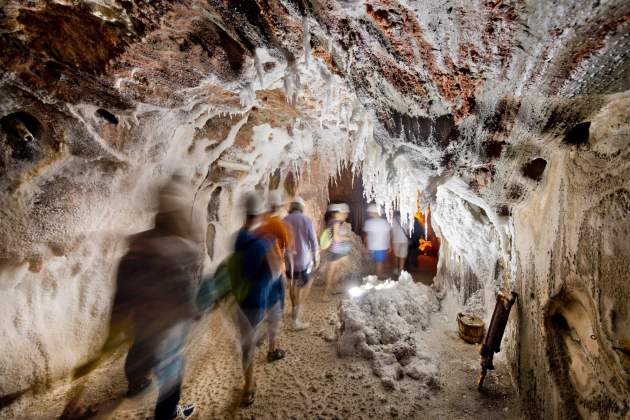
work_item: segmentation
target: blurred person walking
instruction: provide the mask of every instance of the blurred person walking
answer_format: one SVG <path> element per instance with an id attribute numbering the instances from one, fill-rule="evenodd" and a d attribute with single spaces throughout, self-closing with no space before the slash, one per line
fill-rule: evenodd
<path id="1" fill-rule="evenodd" d="M 387 258 L 388 251 L 390 247 L 390 226 L 388 222 L 380 216 L 377 204 L 370 204 L 367 209 L 368 215 L 368 219 L 365 223 L 363 228 L 364 236 L 364 240 L 371 255 L 376 264 L 376 272 L 378 279 L 383 276 L 384 263 Z"/>
<path id="2" fill-rule="evenodd" d="M 290 229 L 282 219 L 280 214 L 285 204 L 282 201 L 282 197 L 280 191 L 276 190 L 269 193 L 269 212 L 264 217 L 262 225 L 256 230 L 256 234 L 269 242 L 272 246 L 272 252 L 271 257 L 275 260 L 271 266 L 278 267 L 279 271 L 272 273 L 272 280 L 267 301 L 268 342 L 269 348 L 268 347 L 267 361 L 272 362 L 284 358 L 286 354 L 285 350 L 279 349 L 277 340 L 283 316 L 286 284 L 285 274 L 286 268 L 285 261 L 286 251 L 291 242 L 291 236 Z"/>
<path id="3" fill-rule="evenodd" d="M 409 243 L 408 250 L 407 267 L 407 271 L 411 272 L 416 270 L 418 268 L 419 246 L 419 242 L 421 238 L 424 239 L 424 227 L 419 221 L 417 217 L 413 217 L 414 225 L 413 229 Z"/>
<path id="4" fill-rule="evenodd" d="M 274 273 L 278 273 L 281 267 L 273 265 L 279 263 L 273 253 L 272 245 L 254 232 L 263 223 L 263 215 L 266 210 L 260 197 L 253 192 L 245 197 L 245 210 L 246 220 L 237 235 L 234 254 L 229 259 L 228 268 L 232 291 L 237 304 L 235 315 L 235 321 L 239 329 L 241 338 L 242 366 L 245 380 L 241 402 L 241 406 L 249 406 L 254 402 L 256 389 L 255 378 L 255 353 L 256 345 L 263 335 L 262 326 L 267 308 L 267 303 Z"/>
<path id="5" fill-rule="evenodd" d="M 154 412 L 155 419 L 189 418 L 195 411 L 194 405 L 179 405 L 184 367 L 184 358 L 181 351 L 187 336 L 192 319 L 198 315 L 196 298 L 203 260 L 203 248 L 201 244 L 201 221 L 191 215 L 192 191 L 177 175 L 159 191 L 159 209 L 156 215 L 154 228 L 130 237 L 128 251 L 120 262 L 117 274 L 117 286 L 111 321 L 110 334 L 105 347 L 116 341 L 116 336 L 123 333 L 125 324 L 132 332 L 133 343 L 128 353 L 124 366 L 128 384 L 128 396 L 135 396 L 150 385 L 149 375 L 152 371 L 157 377 L 159 393 Z"/>
<path id="6" fill-rule="evenodd" d="M 406 232 L 401 223 L 401 216 L 400 211 L 395 211 L 393 215 L 392 228 L 392 246 L 394 254 L 397 260 L 397 266 L 395 271 L 398 276 L 404 269 L 406 260 L 408 253 L 409 239 Z"/>
<path id="7" fill-rule="evenodd" d="M 340 204 L 331 204 L 327 211 L 332 215 L 326 228 L 330 231 L 331 243 L 329 248 L 330 252 L 328 269 L 326 276 L 324 295 L 323 300 L 328 302 L 330 299 L 329 295 L 337 283 L 336 274 L 339 265 L 344 258 L 350 251 L 352 246 L 349 240 L 349 235 L 351 231 L 349 224 L 346 222 L 349 211 L 348 204 L 342 203 Z"/>
<path id="8" fill-rule="evenodd" d="M 284 221 L 289 225 L 293 234 L 293 242 L 288 254 L 289 265 L 287 271 L 287 277 L 289 280 L 289 288 L 292 307 L 292 326 L 294 330 L 302 330 L 308 328 L 309 324 L 301 321 L 300 316 L 302 308 L 309 294 L 312 283 L 310 276 L 318 261 L 318 244 L 312 221 L 305 215 L 303 214 L 305 206 L 304 200 L 297 195 L 290 203 L 289 215 L 285 217 Z"/>

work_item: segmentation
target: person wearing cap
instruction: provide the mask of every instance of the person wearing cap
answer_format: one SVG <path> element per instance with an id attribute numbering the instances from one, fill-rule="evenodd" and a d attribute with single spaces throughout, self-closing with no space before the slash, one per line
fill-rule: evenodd
<path id="1" fill-rule="evenodd" d="M 326 274 L 326 278 L 324 294 L 324 301 L 328 301 L 330 292 L 336 284 L 335 274 L 338 267 L 345 256 L 350 252 L 351 246 L 349 239 L 350 228 L 346 221 L 349 211 L 348 205 L 344 203 L 338 204 L 330 204 L 327 211 L 332 215 L 327 226 L 331 233 L 332 238 L 332 242 L 329 249 L 330 253 L 328 270 Z"/>
<path id="2" fill-rule="evenodd" d="M 197 287 L 203 263 L 201 240 L 201 219 L 191 216 L 189 205 L 193 196 L 192 186 L 180 176 L 174 175 L 159 191 L 158 209 L 152 229 L 132 235 L 129 239 L 129 249 L 121 259 L 117 270 L 116 287 L 110 323 L 110 331 L 103 348 L 103 352 L 111 351 L 121 344 L 121 336 L 129 335 L 133 338 L 124 365 L 124 370 L 128 383 L 128 396 L 132 397 L 144 391 L 151 383 L 150 374 L 154 374 L 157 381 L 158 394 L 153 418 L 160 420 L 191 417 L 195 411 L 195 404 L 180 404 L 185 362 L 184 346 L 192 322 L 199 314 L 196 303 Z M 93 369 L 103 356 L 99 356 L 92 364 Z"/>
<path id="3" fill-rule="evenodd" d="M 273 265 L 279 270 L 272 273 L 272 281 L 267 300 L 268 342 L 269 346 L 267 360 L 271 362 L 285 358 L 286 352 L 278 347 L 277 340 L 281 324 L 284 307 L 285 293 L 285 255 L 291 241 L 290 228 L 285 224 L 280 215 L 284 205 L 280 191 L 274 190 L 269 193 L 268 211 L 265 215 L 261 226 L 256 230 L 255 234 L 268 241 L 272 246 L 273 251 L 270 255 L 273 260 Z"/>
<path id="4" fill-rule="evenodd" d="M 380 216 L 377 204 L 370 204 L 367 209 L 368 215 L 368 219 L 365 223 L 363 229 L 366 245 L 372 257 L 376 264 L 376 273 L 379 278 L 383 276 L 384 263 L 387 257 L 387 254 L 390 247 L 390 232 L 391 228 L 388 222 Z"/>
<path id="5" fill-rule="evenodd" d="M 273 277 L 275 259 L 273 255 L 272 244 L 255 234 L 255 230 L 261 223 L 266 210 L 262 200 L 256 193 L 250 193 L 245 198 L 245 209 L 246 219 L 243 226 L 238 232 L 235 245 L 235 250 L 230 269 L 230 280 L 232 284 L 232 292 L 238 305 L 236 313 L 236 323 L 240 331 L 241 337 L 242 363 L 245 380 L 241 405 L 246 406 L 253 404 L 255 394 L 255 381 L 254 376 L 256 343 L 261 339 L 262 331 L 261 327 L 267 308 L 267 301 Z"/>
<path id="6" fill-rule="evenodd" d="M 305 205 L 304 200 L 297 195 L 290 203 L 289 215 L 285 217 L 284 221 L 289 225 L 293 234 L 293 241 L 289 253 L 289 265 L 287 268 L 287 277 L 289 280 L 289 288 L 292 307 L 292 326 L 294 330 L 302 330 L 308 328 L 310 324 L 300 321 L 300 315 L 301 309 L 309 294 L 312 282 L 310 278 L 310 274 L 318 260 L 318 243 L 312 221 L 303 213 Z"/>

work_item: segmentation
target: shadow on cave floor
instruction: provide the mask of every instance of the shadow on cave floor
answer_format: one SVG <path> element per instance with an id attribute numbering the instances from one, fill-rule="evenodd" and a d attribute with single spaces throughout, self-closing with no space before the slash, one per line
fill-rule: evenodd
<path id="1" fill-rule="evenodd" d="M 241 381 L 240 360 L 231 323 L 219 310 L 197 324 L 187 346 L 188 361 L 182 401 L 197 403 L 199 411 L 195 417 L 200 419 L 229 418 L 405 418 L 491 419 L 522 418 L 517 396 L 511 385 L 506 364 L 501 358 L 495 359 L 497 370 L 488 375 L 485 394 L 477 392 L 475 383 L 478 372 L 478 350 L 457 337 L 455 319 L 442 312 L 435 313 L 431 325 L 431 347 L 439 357 L 441 386 L 427 393 L 422 384 L 407 377 L 397 382 L 395 390 L 387 390 L 373 374 L 367 360 L 337 357 L 334 339 L 334 325 L 341 294 L 329 303 L 321 303 L 322 287 L 314 287 L 305 319 L 312 324 L 309 330 L 297 333 L 283 328 L 281 343 L 287 350 L 287 358 L 272 364 L 265 363 L 266 343 L 257 351 L 257 399 L 251 407 L 242 410 L 237 406 Z M 121 359 L 106 369 L 96 373 L 87 385 L 86 400 L 92 398 L 109 401 L 87 411 L 98 411 L 94 418 L 123 419 L 150 418 L 157 391 L 154 386 L 142 395 L 132 399 L 124 399 L 125 386 Z M 95 395 L 104 392 L 110 395 Z"/>

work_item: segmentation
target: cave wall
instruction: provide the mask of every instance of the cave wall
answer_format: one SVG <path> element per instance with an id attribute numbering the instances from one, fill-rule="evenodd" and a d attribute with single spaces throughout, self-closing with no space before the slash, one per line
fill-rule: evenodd
<path id="1" fill-rule="evenodd" d="M 630 247 L 629 189 L 630 176 L 628 132 L 630 96 L 624 94 L 616 96 L 590 119 L 590 134 L 581 145 L 564 144 L 550 154 L 542 183 L 514 213 L 515 289 L 519 293 L 518 320 L 514 333 L 520 349 L 515 355 L 514 368 L 520 388 L 537 391 L 522 395 L 548 418 L 623 418 L 630 413 L 630 360 L 628 354 L 630 293 L 629 288 L 630 272 L 627 264 Z"/>
<path id="2" fill-rule="evenodd" d="M 190 208 L 207 220 L 209 228 L 199 234 L 207 240 L 205 270 L 209 271 L 230 252 L 234 232 L 241 226 L 240 199 L 243 192 L 255 190 L 265 195 L 274 181 L 288 195 L 303 194 L 308 203 L 307 212 L 315 217 L 322 214 L 327 196 L 326 185 L 311 185 L 310 178 L 326 180 L 357 153 L 356 145 L 365 135 L 365 110 L 348 91 L 347 83 L 323 69 L 321 62 L 301 55 L 288 57 L 226 29 L 216 5 L 193 1 L 180 4 L 156 3 L 143 7 L 127 2 L 87 2 L 80 5 L 3 3 L 2 61 L 0 85 L 0 227 L 0 412 L 17 416 L 30 399 L 69 381 L 74 368 L 96 356 L 107 333 L 118 259 L 126 249 L 125 237 L 151 226 L 157 188 L 174 173 L 182 175 L 198 193 Z M 50 25 L 58 25 L 58 34 L 49 33 Z"/>
<path id="3" fill-rule="evenodd" d="M 479 309 L 479 296 L 483 305 L 479 313 L 488 323 L 495 302 L 494 295 L 500 286 L 518 292 L 519 300 L 512 312 L 502 347 L 510 362 L 513 380 L 520 390 L 526 409 L 542 418 L 625 418 L 630 411 L 630 393 L 628 347 L 628 310 L 630 304 L 627 262 L 629 246 L 628 189 L 630 178 L 628 130 L 630 121 L 627 111 L 630 97 L 627 92 L 596 101 L 605 104 L 593 107 L 590 98 L 579 99 L 589 104 L 582 110 L 584 123 L 569 127 L 560 136 L 545 134 L 533 138 L 530 131 L 519 140 L 528 152 L 520 152 L 517 164 L 498 163 L 495 174 L 506 170 L 511 173 L 496 179 L 495 184 L 480 189 L 476 184 L 448 181 L 437 187 L 433 217 L 437 231 L 443 237 L 436 284 L 445 291 L 453 290 L 464 308 L 474 311 Z M 542 110 L 538 105 L 530 104 L 529 112 Z M 514 194 L 510 185 L 520 185 L 519 194 Z M 507 210 L 495 203 L 509 203 Z"/>

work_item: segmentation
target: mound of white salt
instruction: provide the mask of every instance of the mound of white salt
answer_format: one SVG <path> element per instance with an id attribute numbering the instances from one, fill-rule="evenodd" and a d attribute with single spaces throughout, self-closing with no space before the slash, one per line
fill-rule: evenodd
<path id="1" fill-rule="evenodd" d="M 339 324 L 336 332 L 338 356 L 358 356 L 371 361 L 373 372 L 382 379 L 384 385 L 389 388 L 395 388 L 395 381 L 407 377 L 423 381 L 428 385 L 435 385 L 438 369 L 437 358 L 429 355 L 425 342 L 426 331 L 432 312 L 439 310 L 439 303 L 434 291 L 423 284 L 416 284 L 408 273 L 403 272 L 397 281 L 388 280 L 381 282 L 374 276 L 365 277 L 362 285 L 351 289 L 349 293 L 351 297 L 341 302 L 339 313 Z"/>

